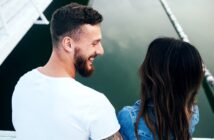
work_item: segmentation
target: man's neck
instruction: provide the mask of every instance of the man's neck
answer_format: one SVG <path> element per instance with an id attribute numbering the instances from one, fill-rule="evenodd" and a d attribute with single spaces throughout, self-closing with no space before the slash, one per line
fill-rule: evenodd
<path id="1" fill-rule="evenodd" d="M 60 55 L 53 51 L 49 60 L 46 65 L 42 66 L 44 67 L 39 67 L 38 70 L 42 73 L 49 76 L 56 77 L 70 77 L 75 78 L 75 66 L 70 64 L 74 64 L 71 61 L 71 60 L 64 58 L 66 57 L 61 57 Z"/>

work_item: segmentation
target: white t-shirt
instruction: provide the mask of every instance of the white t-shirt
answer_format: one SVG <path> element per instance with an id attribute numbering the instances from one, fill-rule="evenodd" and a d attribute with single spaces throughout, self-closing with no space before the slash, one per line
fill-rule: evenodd
<path id="1" fill-rule="evenodd" d="M 13 124 L 15 128 L 16 132 L 17 140 L 87 140 L 89 139 L 98 140 L 109 137 L 118 131 L 120 127 L 116 117 L 115 111 L 112 105 L 104 95 L 88 87 L 87 87 L 71 78 L 65 77 L 58 78 L 54 77 L 50 77 L 42 74 L 36 68 L 21 77 L 16 86 L 13 94 L 12 101 L 12 114 Z"/>

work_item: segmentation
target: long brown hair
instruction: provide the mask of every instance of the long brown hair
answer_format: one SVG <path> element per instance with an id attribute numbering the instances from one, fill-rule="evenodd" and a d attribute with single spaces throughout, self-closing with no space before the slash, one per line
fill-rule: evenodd
<path id="1" fill-rule="evenodd" d="M 141 104 L 140 109 L 135 126 L 135 133 L 138 137 L 137 131 L 140 118 L 143 117 L 147 125 L 150 129 L 153 134 L 154 139 L 165 140 L 169 140 L 172 134 L 176 140 L 180 139 L 184 140 L 188 140 L 192 137 L 189 133 L 189 115 L 191 115 L 192 108 L 194 104 L 196 95 L 203 77 L 202 59 L 199 53 L 195 47 L 188 43 L 183 41 L 171 38 L 158 38 L 151 42 L 148 49 L 147 54 L 143 63 L 140 68 L 139 72 L 141 79 Z M 147 112 L 146 106 L 148 102 L 148 100 L 152 100 L 154 105 L 155 123 L 151 118 Z"/>

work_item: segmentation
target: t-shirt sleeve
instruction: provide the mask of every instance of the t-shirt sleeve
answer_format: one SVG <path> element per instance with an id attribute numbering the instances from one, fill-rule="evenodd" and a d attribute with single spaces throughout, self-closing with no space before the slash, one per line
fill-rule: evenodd
<path id="1" fill-rule="evenodd" d="M 124 140 L 128 140 L 135 139 L 134 129 L 134 125 L 130 114 L 132 112 L 130 112 L 128 107 L 124 107 L 121 111 L 120 110 L 117 116 L 119 123 L 121 127 L 120 130 L 120 134 L 122 135 L 123 139 Z"/>
<path id="2" fill-rule="evenodd" d="M 92 120 L 90 124 L 90 138 L 94 140 L 98 140 L 106 138 L 116 133 L 120 129 L 120 125 L 119 124 L 116 116 L 114 107 L 112 105 L 107 98 L 103 95 L 99 97 L 99 99 L 95 102 L 97 102 L 93 108 L 90 116 Z"/>

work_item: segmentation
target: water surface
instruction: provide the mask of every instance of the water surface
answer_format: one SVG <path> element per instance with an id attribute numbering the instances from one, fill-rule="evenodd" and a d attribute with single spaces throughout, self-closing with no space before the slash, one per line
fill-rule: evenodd
<path id="1" fill-rule="evenodd" d="M 139 67 L 143 61 L 149 43 L 156 37 L 167 36 L 178 38 L 178 37 L 160 3 L 158 0 L 137 0 L 133 1 L 129 0 L 94 0 L 89 2 L 91 5 L 103 14 L 104 20 L 102 25 L 103 33 L 103 46 L 105 50 L 105 55 L 96 61 L 96 67 L 97 69 L 92 77 L 88 79 L 79 78 L 79 80 L 92 87 L 106 94 L 115 107 L 117 111 L 125 105 L 132 105 L 139 97 L 139 80 L 137 72 Z M 214 8 L 213 10 L 214 1 L 208 0 L 191 0 L 187 2 L 184 0 L 174 0 L 169 3 L 173 12 L 184 29 L 190 40 L 199 50 L 203 58 L 205 63 L 211 72 L 214 73 L 213 56 L 214 49 L 213 44 L 214 32 L 214 14 Z M 197 137 L 214 137 L 213 131 L 214 129 L 214 114 L 212 111 L 205 94 L 203 88 L 201 88 L 198 98 L 198 102 L 200 110 L 200 122 L 196 129 L 194 136 Z"/>

